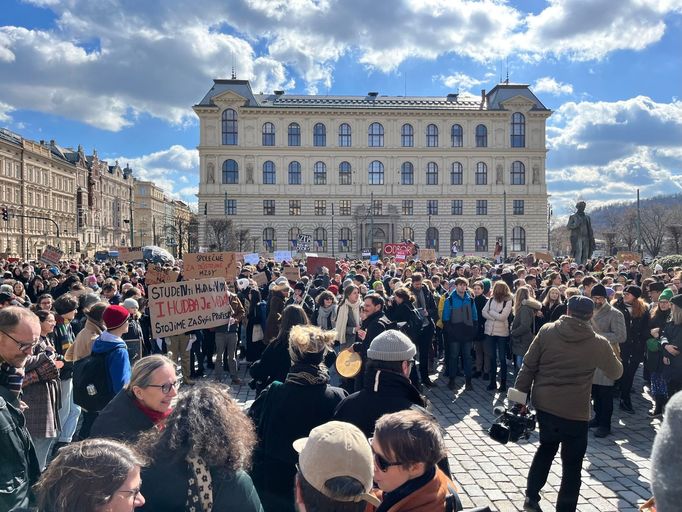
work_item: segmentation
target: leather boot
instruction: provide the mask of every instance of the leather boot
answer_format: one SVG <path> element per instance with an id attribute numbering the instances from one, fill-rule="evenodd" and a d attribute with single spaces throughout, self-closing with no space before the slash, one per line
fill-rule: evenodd
<path id="1" fill-rule="evenodd" d="M 465 391 L 473 391 L 473 387 L 471 378 L 466 378 L 465 381 Z"/>

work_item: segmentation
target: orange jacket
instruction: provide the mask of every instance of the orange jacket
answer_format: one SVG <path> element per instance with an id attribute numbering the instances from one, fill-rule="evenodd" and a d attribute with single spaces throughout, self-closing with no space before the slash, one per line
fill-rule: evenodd
<path id="1" fill-rule="evenodd" d="M 432 480 L 390 508 L 388 512 L 441 512 L 445 510 L 446 498 L 451 493 L 451 489 L 456 492 L 457 489 L 454 483 L 437 467 L 436 474 Z M 383 493 L 377 490 L 373 490 L 374 494 L 380 499 L 382 499 Z M 372 512 L 376 510 L 374 506 L 369 505 L 365 512 Z"/>

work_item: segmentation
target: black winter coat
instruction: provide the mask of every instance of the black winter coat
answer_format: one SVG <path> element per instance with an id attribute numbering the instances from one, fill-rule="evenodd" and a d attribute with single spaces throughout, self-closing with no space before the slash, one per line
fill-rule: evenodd
<path id="1" fill-rule="evenodd" d="M 624 302 L 623 298 L 619 298 L 613 306 L 622 312 L 625 320 L 627 333 L 626 343 L 633 344 L 635 348 L 644 354 L 646 347 L 646 341 L 650 336 L 650 330 L 648 326 L 649 320 L 649 315 L 647 311 L 639 318 L 633 318 Z"/>
<path id="2" fill-rule="evenodd" d="M 154 427 L 154 423 L 135 405 L 133 397 L 125 390 L 121 390 L 106 406 L 99 414 L 93 424 L 91 431 L 91 437 L 110 438 L 131 443 L 135 443 L 140 434 Z"/>

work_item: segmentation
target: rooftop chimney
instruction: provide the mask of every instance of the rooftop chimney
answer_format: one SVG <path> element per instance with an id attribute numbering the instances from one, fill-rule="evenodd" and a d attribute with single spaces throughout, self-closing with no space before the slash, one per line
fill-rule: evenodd
<path id="1" fill-rule="evenodd" d="M 282 90 L 275 90 L 274 93 L 276 96 L 280 96 L 284 95 L 284 91 Z"/>
<path id="2" fill-rule="evenodd" d="M 458 93 L 451 93 L 447 95 L 447 101 L 453 102 L 457 102 L 458 100 Z"/>
<path id="3" fill-rule="evenodd" d="M 486 101 L 486 91 L 487 90 L 483 89 L 481 91 L 481 102 L 480 107 L 481 109 L 485 107 Z"/>
<path id="4" fill-rule="evenodd" d="M 375 98 L 377 97 L 379 93 L 377 92 L 368 92 L 368 97 Z"/>

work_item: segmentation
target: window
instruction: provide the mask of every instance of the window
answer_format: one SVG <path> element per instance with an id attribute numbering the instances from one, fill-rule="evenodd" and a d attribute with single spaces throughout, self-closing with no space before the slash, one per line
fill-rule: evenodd
<path id="1" fill-rule="evenodd" d="M 289 215 L 292 216 L 300 216 L 301 214 L 301 201 L 299 200 L 289 200 Z"/>
<path id="2" fill-rule="evenodd" d="M 327 251 L 327 233 L 325 229 L 321 227 L 319 227 L 314 230 L 313 240 L 315 244 L 316 249 L 323 252 Z"/>
<path id="3" fill-rule="evenodd" d="M 313 130 L 313 145 L 316 147 L 322 147 L 326 146 L 326 128 L 324 124 L 320 123 L 315 123 Z"/>
<path id="4" fill-rule="evenodd" d="M 273 123 L 267 122 L 263 124 L 262 131 L 262 146 L 275 146 L 275 128 Z"/>
<path id="5" fill-rule="evenodd" d="M 339 251 L 343 251 L 347 252 L 352 251 L 352 233 L 350 228 L 341 228 L 339 232 L 338 244 Z"/>
<path id="6" fill-rule="evenodd" d="M 383 164 L 379 161 L 375 160 L 369 164 L 369 185 L 384 185 L 384 168 Z"/>
<path id="7" fill-rule="evenodd" d="M 434 124 L 429 124 L 426 129 L 426 137 L 427 147 L 438 147 L 438 127 Z"/>
<path id="8" fill-rule="evenodd" d="M 483 227 L 479 227 L 475 232 L 475 252 L 488 252 L 488 233 L 487 229 Z"/>
<path id="9" fill-rule="evenodd" d="M 289 124 L 288 129 L 288 146 L 301 146 L 301 134 L 300 125 L 294 122 Z"/>
<path id="10" fill-rule="evenodd" d="M 512 115 L 511 132 L 511 147 L 525 147 L 525 116 L 522 114 L 517 112 Z"/>
<path id="11" fill-rule="evenodd" d="M 525 165 L 520 161 L 513 161 L 511 169 L 511 185 L 525 185 Z"/>
<path id="12" fill-rule="evenodd" d="M 451 207 L 451 214 L 454 215 L 463 215 L 463 200 L 452 200 Z"/>
<path id="13" fill-rule="evenodd" d="M 266 161 L 263 165 L 263 184 L 276 184 L 276 171 L 275 164 L 271 161 Z"/>
<path id="14" fill-rule="evenodd" d="M 413 200 L 403 200 L 402 203 L 402 214 L 405 215 L 413 215 Z"/>
<path id="15" fill-rule="evenodd" d="M 485 125 L 480 124 L 475 128 L 476 147 L 487 147 L 487 129 Z"/>
<path id="16" fill-rule="evenodd" d="M 368 147 L 384 147 L 384 128 L 382 124 L 376 122 L 369 125 L 368 132 Z"/>
<path id="17" fill-rule="evenodd" d="M 409 227 L 403 227 L 402 230 L 402 240 L 407 241 L 407 240 L 412 241 L 414 240 L 414 232 L 413 228 Z"/>
<path id="18" fill-rule="evenodd" d="M 526 238 L 525 229 L 517 226 L 512 229 L 512 251 L 519 252 L 526 252 Z"/>
<path id="19" fill-rule="evenodd" d="M 236 215 L 236 213 L 237 203 L 235 199 L 225 199 L 224 211 L 225 215 Z"/>
<path id="20" fill-rule="evenodd" d="M 326 164 L 323 162 L 319 161 L 314 164 L 314 185 L 325 185 L 327 181 Z"/>
<path id="21" fill-rule="evenodd" d="M 382 215 L 383 206 L 382 204 L 382 200 L 375 200 L 374 199 L 372 207 L 373 215 L 378 216 Z"/>
<path id="22" fill-rule="evenodd" d="M 426 234 L 426 247 L 429 249 L 434 249 L 438 252 L 439 240 L 439 233 L 437 228 L 433 227 L 428 227 Z"/>
<path id="23" fill-rule="evenodd" d="M 263 200 L 263 215 L 275 215 L 275 200 Z"/>
<path id="24" fill-rule="evenodd" d="M 325 216 L 326 214 L 326 201 L 324 200 L 315 200 L 314 203 L 314 215 L 319 216 Z"/>
<path id="25" fill-rule="evenodd" d="M 463 165 L 459 162 L 453 162 L 451 169 L 451 185 L 463 185 Z"/>
<path id="26" fill-rule="evenodd" d="M 524 215 L 525 206 L 524 201 L 525 200 L 513 200 L 513 215 Z"/>
<path id="27" fill-rule="evenodd" d="M 464 240 L 463 229 L 459 227 L 454 227 L 451 231 L 450 243 L 451 251 L 454 255 L 455 247 L 457 251 L 464 251 Z M 456 247 L 453 246 L 456 244 Z"/>
<path id="28" fill-rule="evenodd" d="M 351 166 L 349 162 L 344 161 L 339 164 L 339 185 L 352 185 L 352 170 Z"/>
<path id="29" fill-rule="evenodd" d="M 265 249 L 269 252 L 273 252 L 276 245 L 276 240 L 275 231 L 273 227 L 268 227 L 263 230 L 263 245 Z"/>
<path id="30" fill-rule="evenodd" d="M 483 162 L 479 162 L 476 164 L 475 179 L 475 185 L 487 185 L 487 165 Z"/>
<path id="31" fill-rule="evenodd" d="M 351 139 L 351 129 L 350 124 L 344 123 L 339 126 L 339 147 L 351 147 L 352 140 Z"/>
<path id="32" fill-rule="evenodd" d="M 453 124 L 451 128 L 451 141 L 452 147 L 463 147 L 463 130 L 461 125 L 457 124 Z"/>
<path id="33" fill-rule="evenodd" d="M 299 185 L 302 183 L 301 164 L 297 161 L 291 161 L 288 167 L 288 185 Z"/>
<path id="34" fill-rule="evenodd" d="M 414 132 L 413 128 L 411 124 L 404 124 L 401 128 L 401 147 L 414 147 Z"/>
<path id="35" fill-rule="evenodd" d="M 414 185 L 414 168 L 411 162 L 404 162 L 401 166 L 401 185 Z"/>
<path id="36" fill-rule="evenodd" d="M 351 201 L 349 200 L 341 200 L 339 203 L 339 215 L 342 216 L 350 216 L 351 214 Z"/>
<path id="37" fill-rule="evenodd" d="M 235 110 L 231 109 L 226 109 L 222 114 L 222 145 L 237 145 L 238 141 L 238 135 L 237 114 Z"/>
<path id="38" fill-rule="evenodd" d="M 476 203 L 476 215 L 487 215 L 488 211 L 487 204 L 487 200 L 477 200 Z"/>
<path id="39" fill-rule="evenodd" d="M 438 165 L 434 162 L 430 162 L 427 164 L 426 175 L 426 185 L 438 185 Z"/>
<path id="40" fill-rule="evenodd" d="M 222 184 L 238 184 L 238 165 L 236 161 L 231 159 L 227 159 L 223 164 L 222 169 Z"/>
<path id="41" fill-rule="evenodd" d="M 290 227 L 288 234 L 289 248 L 292 250 L 296 250 L 298 243 L 298 238 L 301 233 L 300 228 L 296 227 L 292 227 L 291 229 Z"/>
<path id="42" fill-rule="evenodd" d="M 438 200 L 428 200 L 427 203 L 427 214 L 430 215 L 438 215 Z"/>

